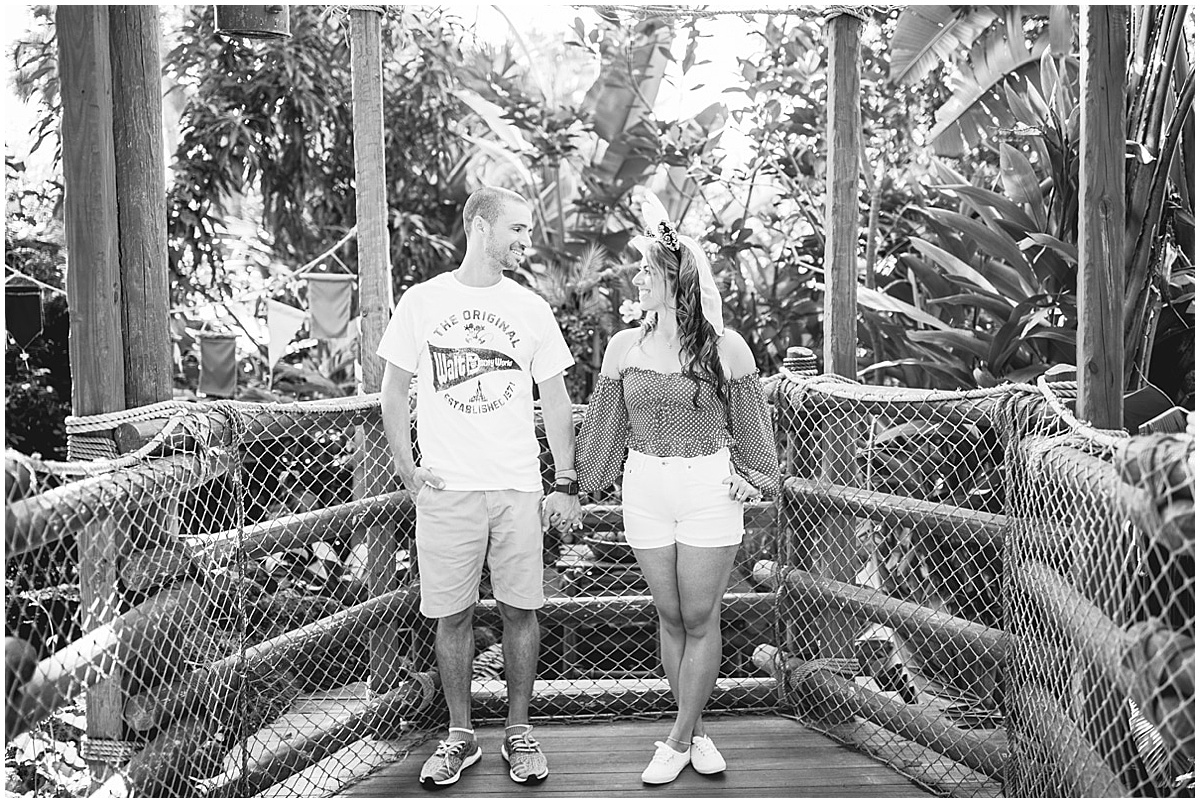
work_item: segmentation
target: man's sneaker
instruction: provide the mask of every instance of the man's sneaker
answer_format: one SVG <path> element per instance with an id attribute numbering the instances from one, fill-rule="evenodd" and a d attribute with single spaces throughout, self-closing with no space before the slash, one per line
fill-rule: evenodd
<path id="1" fill-rule="evenodd" d="M 482 750 L 477 742 L 460 740 L 442 740 L 439 744 L 435 752 L 424 764 L 420 773 L 420 783 L 424 788 L 432 790 L 452 785 L 459 781 L 462 771 L 478 762 L 482 756 Z"/>
<path id="2" fill-rule="evenodd" d="M 713 774 L 723 772 L 726 768 L 726 762 L 711 739 L 706 736 L 693 736 L 690 756 L 692 766 L 700 774 Z"/>
<path id="3" fill-rule="evenodd" d="M 681 753 L 673 749 L 666 742 L 656 741 L 657 749 L 651 761 L 641 775 L 642 782 L 646 784 L 661 784 L 668 783 L 676 779 L 678 775 L 688 764 L 690 760 L 691 748 Z"/>
<path id="4" fill-rule="evenodd" d="M 508 762 L 510 769 L 509 774 L 513 781 L 524 784 L 539 784 L 547 778 L 549 773 L 547 760 L 537 741 L 531 737 L 531 728 L 520 734 L 506 736 L 501 748 L 501 755 Z"/>

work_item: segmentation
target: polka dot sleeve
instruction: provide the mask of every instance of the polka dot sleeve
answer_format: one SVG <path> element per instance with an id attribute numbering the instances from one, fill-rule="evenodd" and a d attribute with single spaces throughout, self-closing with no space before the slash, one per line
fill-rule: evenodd
<path id="1" fill-rule="evenodd" d="M 603 490 L 614 484 L 623 469 L 627 451 L 629 420 L 621 379 L 600 375 L 587 409 L 577 437 L 575 462 L 581 491 L 588 492 Z"/>
<path id="2" fill-rule="evenodd" d="M 771 499 L 777 496 L 780 490 L 780 469 L 770 414 L 758 375 L 750 374 L 731 381 L 729 386 L 731 422 L 734 443 L 731 449 L 731 460 L 737 473 L 762 492 L 764 499 Z"/>

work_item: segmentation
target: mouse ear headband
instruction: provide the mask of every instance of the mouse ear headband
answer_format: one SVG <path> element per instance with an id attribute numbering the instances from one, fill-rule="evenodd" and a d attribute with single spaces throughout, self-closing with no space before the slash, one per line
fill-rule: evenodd
<path id="1" fill-rule="evenodd" d="M 700 244 L 693 238 L 680 234 L 670 221 L 666 209 L 654 194 L 642 187 L 636 187 L 633 196 L 634 206 L 641 216 L 644 224 L 644 234 L 634 238 L 630 243 L 644 253 L 649 241 L 654 241 L 677 253 L 686 248 L 692 256 L 697 272 L 702 314 L 719 336 L 723 335 L 724 329 L 721 298 L 711 271 L 711 266 Z"/>

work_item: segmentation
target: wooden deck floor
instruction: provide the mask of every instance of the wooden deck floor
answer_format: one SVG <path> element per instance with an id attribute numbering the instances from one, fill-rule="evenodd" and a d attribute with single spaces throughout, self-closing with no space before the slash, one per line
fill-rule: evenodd
<path id="1" fill-rule="evenodd" d="M 708 729 L 729 764 L 726 773 L 706 777 L 687 767 L 675 782 L 662 786 L 644 786 L 639 775 L 654 752 L 654 742 L 665 737 L 670 720 L 603 722 L 537 725 L 535 733 L 550 761 L 551 776 L 540 786 L 521 786 L 511 781 L 499 750 L 503 729 L 498 725 L 477 728 L 484 752 L 482 761 L 467 771 L 458 785 L 428 793 L 417 782 L 420 766 L 436 745 L 436 736 L 414 747 L 408 755 L 342 791 L 337 797 L 594 797 L 865 797 L 869 798 L 930 797 L 934 795 L 877 760 L 780 716 L 721 716 L 711 720 Z"/>

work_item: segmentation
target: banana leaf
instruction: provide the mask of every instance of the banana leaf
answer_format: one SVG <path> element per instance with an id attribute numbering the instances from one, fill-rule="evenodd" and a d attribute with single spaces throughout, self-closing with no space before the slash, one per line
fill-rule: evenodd
<path id="1" fill-rule="evenodd" d="M 894 83 L 906 85 L 918 82 L 936 67 L 970 46 L 982 32 L 996 20 L 997 14 L 989 7 L 930 5 L 908 7 L 899 17 L 889 47 L 891 58 L 889 78 Z"/>

